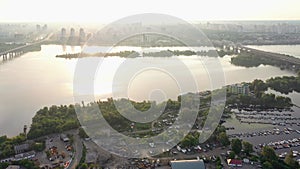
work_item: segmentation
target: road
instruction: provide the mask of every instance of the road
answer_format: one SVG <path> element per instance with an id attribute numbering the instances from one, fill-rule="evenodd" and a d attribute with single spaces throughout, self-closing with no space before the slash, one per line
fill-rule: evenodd
<path id="1" fill-rule="evenodd" d="M 74 142 L 73 144 L 75 151 L 74 157 L 69 167 L 69 169 L 75 169 L 77 165 L 78 165 L 80 160 L 82 156 L 83 144 L 81 139 L 78 134 L 78 130 L 75 130 L 77 131 L 71 134 L 73 134 Z"/>
<path id="2" fill-rule="evenodd" d="M 47 35 L 47 37 L 40 41 L 39 41 L 32 43 L 22 46 L 16 47 L 18 48 L 11 49 L 7 51 L 0 53 L 0 56 L 7 53 L 17 51 L 15 50 L 19 50 L 25 48 L 29 46 L 35 45 L 46 41 L 50 39 L 53 35 L 53 33 L 51 33 Z"/>
<path id="3" fill-rule="evenodd" d="M 251 48 L 249 48 L 247 47 L 243 46 L 241 47 L 247 50 L 249 50 L 249 52 L 261 57 L 266 57 L 266 58 L 278 60 L 287 62 L 293 65 L 300 65 L 300 59 L 286 55 L 277 53 L 263 51 Z"/>

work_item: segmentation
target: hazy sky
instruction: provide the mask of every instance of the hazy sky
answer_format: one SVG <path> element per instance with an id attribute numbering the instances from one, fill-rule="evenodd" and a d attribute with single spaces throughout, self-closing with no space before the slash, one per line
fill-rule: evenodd
<path id="1" fill-rule="evenodd" d="M 300 0 L 77 0 L 79 1 L 71 0 L 0 0 L 0 21 L 4 22 L 11 21 L 15 22 L 22 21 L 35 21 L 42 22 L 64 21 L 89 22 L 93 21 L 102 22 L 109 22 L 129 15 L 143 13 L 160 13 L 167 14 L 191 21 L 210 20 L 285 20 L 289 19 L 294 20 L 300 19 Z"/>

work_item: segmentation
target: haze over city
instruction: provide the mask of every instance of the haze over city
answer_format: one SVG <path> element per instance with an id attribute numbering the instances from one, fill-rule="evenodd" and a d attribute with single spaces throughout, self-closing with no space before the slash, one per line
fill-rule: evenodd
<path id="1" fill-rule="evenodd" d="M 300 169 L 300 0 L 153 0 L 149 1 L 139 0 L 86 0 L 82 1 L 68 0 L 0 0 L 0 169 L 234 169 Z"/>
<path id="2" fill-rule="evenodd" d="M 3 22 L 63 22 L 67 21 L 72 22 L 111 22 L 117 19 L 134 14 L 145 13 L 160 13 L 167 14 L 181 18 L 190 21 L 215 20 L 295 20 L 300 19 L 299 7 L 300 3 L 298 0 L 233 0 L 208 0 L 192 0 L 180 1 L 166 0 L 162 1 L 158 0 L 146 1 L 131 0 L 121 1 L 116 0 L 104 1 L 87 0 L 83 1 L 62 0 L 47 0 L 43 1 L 37 0 L 28 0 L 24 1 L 12 0 L 0 0 L 0 20 Z"/>

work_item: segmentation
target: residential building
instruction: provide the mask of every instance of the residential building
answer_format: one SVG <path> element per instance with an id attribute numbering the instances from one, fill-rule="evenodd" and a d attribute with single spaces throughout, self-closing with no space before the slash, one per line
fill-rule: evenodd
<path id="1" fill-rule="evenodd" d="M 26 143 L 24 144 L 14 146 L 14 150 L 16 154 L 22 153 L 27 151 L 28 149 L 29 151 L 29 144 Z"/>
<path id="2" fill-rule="evenodd" d="M 34 158 L 36 154 L 34 151 L 30 151 L 30 152 L 23 153 L 15 155 L 14 160 L 15 161 L 20 161 L 21 160 Z"/>
<path id="3" fill-rule="evenodd" d="M 75 36 L 75 30 L 76 29 L 72 28 L 70 30 L 70 38 L 74 38 Z"/>
<path id="4" fill-rule="evenodd" d="M 61 30 L 60 36 L 60 40 L 64 40 L 65 39 L 67 35 L 66 36 L 67 32 L 66 34 L 66 30 L 67 29 L 63 28 Z"/>
<path id="5" fill-rule="evenodd" d="M 79 33 L 80 42 L 81 41 L 85 41 L 86 37 L 86 36 L 85 32 L 83 28 L 80 28 Z"/>
<path id="6" fill-rule="evenodd" d="M 242 167 L 242 160 L 232 159 L 227 159 L 227 164 L 232 167 Z"/>
<path id="7" fill-rule="evenodd" d="M 248 84 L 232 84 L 234 85 L 229 85 L 228 87 L 228 91 L 231 93 L 236 94 L 249 95 L 250 91 L 249 86 Z"/>

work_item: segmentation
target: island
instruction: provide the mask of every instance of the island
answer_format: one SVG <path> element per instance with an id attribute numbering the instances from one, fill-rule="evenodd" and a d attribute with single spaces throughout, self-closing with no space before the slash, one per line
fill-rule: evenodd
<path id="1" fill-rule="evenodd" d="M 127 58 L 146 57 L 163 57 L 182 56 L 199 56 L 218 57 L 223 57 L 226 55 L 231 55 L 235 53 L 232 51 L 227 51 L 219 49 L 217 50 L 198 51 L 186 50 L 182 51 L 176 50 L 165 50 L 157 52 L 145 52 L 141 53 L 141 54 L 135 51 L 127 51 L 113 52 L 101 53 L 103 52 L 93 53 L 80 53 L 68 54 L 56 55 L 56 57 L 61 58 L 75 58 L 94 57 L 106 57 L 117 56 Z"/>

